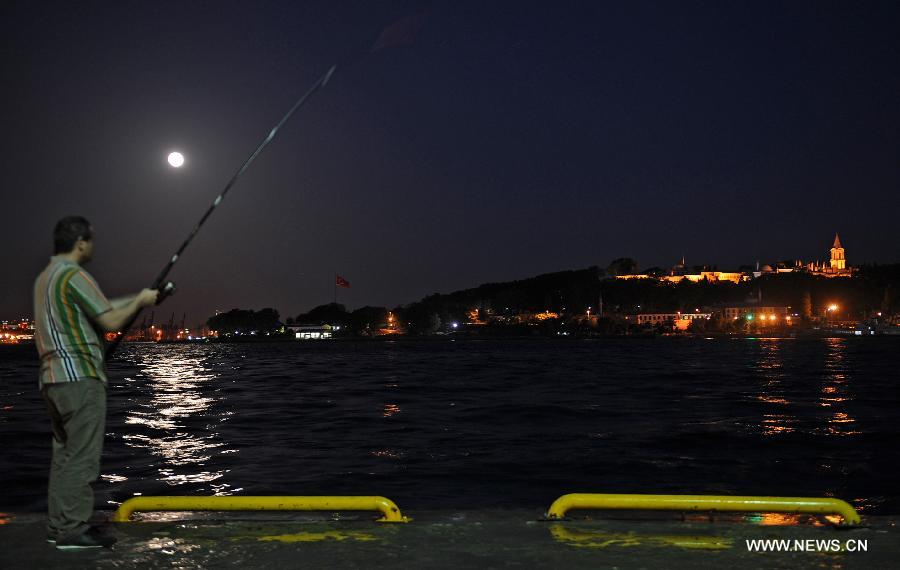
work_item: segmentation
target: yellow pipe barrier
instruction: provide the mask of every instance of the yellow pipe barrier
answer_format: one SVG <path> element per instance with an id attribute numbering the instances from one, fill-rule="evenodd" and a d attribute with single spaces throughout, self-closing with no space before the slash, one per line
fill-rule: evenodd
<path id="1" fill-rule="evenodd" d="M 547 519 L 562 519 L 567 511 L 575 509 L 616 510 L 661 510 L 694 511 L 751 512 L 768 512 L 822 514 L 839 514 L 843 519 L 842 525 L 860 525 L 860 517 L 851 505 L 842 500 L 830 498 L 780 497 L 745 496 L 691 495 L 602 494 L 585 494 L 577 493 L 562 496 L 552 503 L 546 515 Z"/>
<path id="2" fill-rule="evenodd" d="M 256 511 L 267 510 L 290 511 L 380 511 L 383 516 L 376 521 L 393 523 L 408 522 L 394 502 L 382 496 L 156 496 L 143 496 L 132 498 L 124 502 L 113 515 L 113 522 L 129 522 L 133 512 L 176 511 Z"/>

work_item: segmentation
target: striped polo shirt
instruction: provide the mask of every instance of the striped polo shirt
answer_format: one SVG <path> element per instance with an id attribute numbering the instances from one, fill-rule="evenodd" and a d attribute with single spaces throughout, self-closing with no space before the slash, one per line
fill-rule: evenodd
<path id="1" fill-rule="evenodd" d="M 101 291 L 95 280 L 76 263 L 54 255 L 48 265 L 35 281 L 34 292 L 35 339 L 40 358 L 40 385 L 76 381 L 88 378 L 107 380 L 104 361 L 104 343 L 92 324 L 96 317 L 112 309 L 111 303 Z"/>

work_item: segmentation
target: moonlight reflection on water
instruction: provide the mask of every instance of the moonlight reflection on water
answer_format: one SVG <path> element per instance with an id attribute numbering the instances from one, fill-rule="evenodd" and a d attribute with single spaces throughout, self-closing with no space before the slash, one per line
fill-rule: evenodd
<path id="1" fill-rule="evenodd" d="M 136 353 L 134 361 L 147 378 L 151 396 L 148 403 L 139 403 L 129 411 L 125 423 L 143 425 L 143 433 L 135 433 L 122 436 L 128 446 L 146 449 L 163 461 L 158 467 L 159 479 L 170 485 L 189 483 L 209 483 L 222 477 L 226 471 L 203 469 L 215 453 L 221 453 L 227 445 L 219 436 L 216 423 L 208 423 L 208 411 L 217 401 L 218 391 L 209 387 L 220 376 L 207 365 L 208 356 L 201 349 L 192 351 Z M 216 489 L 216 494 L 227 494 L 227 484 Z M 218 420 L 227 421 L 227 414 Z"/>

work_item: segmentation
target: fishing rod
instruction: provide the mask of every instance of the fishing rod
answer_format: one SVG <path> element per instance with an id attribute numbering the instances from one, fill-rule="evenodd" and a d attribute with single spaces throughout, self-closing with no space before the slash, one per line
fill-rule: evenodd
<path id="1" fill-rule="evenodd" d="M 320 77 L 312 85 L 294 104 L 235 173 L 212 203 L 185 240 L 172 256 L 153 282 L 150 288 L 159 290 L 156 305 L 175 292 L 175 283 L 164 281 L 181 255 L 213 212 L 221 203 L 228 192 L 261 152 L 274 138 L 277 133 L 297 110 L 304 105 L 311 96 L 322 87 L 326 85 L 337 68 L 335 63 Z M 369 51 L 369 55 L 386 47 L 412 44 L 423 26 L 426 14 L 420 13 L 401 19 L 383 30 Z M 123 329 L 106 348 L 105 356 L 108 360 L 114 353 L 141 311 L 137 311 Z"/>
<path id="2" fill-rule="evenodd" d="M 267 145 L 271 143 L 277 133 L 297 110 L 304 105 L 309 98 L 322 87 L 326 85 L 337 68 L 336 64 L 330 67 L 327 72 L 317 79 L 313 84 L 294 104 L 290 109 L 274 127 L 235 173 L 209 207 L 192 230 L 186 239 L 172 256 L 154 280 L 150 288 L 159 290 L 159 294 L 156 304 L 158 305 L 175 291 L 175 283 L 164 281 L 184 251 L 194 238 L 215 209 L 220 205 L 229 191 Z M 107 359 L 113 355 L 122 340 L 137 318 L 141 311 L 138 311 L 129 321 L 118 336 L 107 346 L 105 354 Z"/>

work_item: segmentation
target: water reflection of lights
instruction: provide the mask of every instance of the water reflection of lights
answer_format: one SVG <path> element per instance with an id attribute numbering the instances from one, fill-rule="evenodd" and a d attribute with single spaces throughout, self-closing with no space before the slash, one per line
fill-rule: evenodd
<path id="1" fill-rule="evenodd" d="M 757 515 L 749 515 L 745 517 L 745 521 L 764 526 L 792 526 L 803 525 L 824 526 L 819 517 L 806 514 L 776 513 L 762 513 Z M 836 520 L 841 520 L 839 516 Z"/>
<path id="2" fill-rule="evenodd" d="M 205 547 L 199 544 L 194 543 L 178 538 L 175 539 L 154 537 L 142 545 L 137 546 L 136 552 L 148 552 L 159 551 L 165 554 L 173 555 L 176 554 L 186 554 Z"/>
<path id="3" fill-rule="evenodd" d="M 158 467 L 159 479 L 170 485 L 209 483 L 224 476 L 225 471 L 202 469 L 215 453 L 234 450 L 221 450 L 226 445 L 215 432 L 216 422 L 209 422 L 208 411 L 217 400 L 209 388 L 209 382 L 218 376 L 203 362 L 208 355 L 195 348 L 168 347 L 136 355 L 136 363 L 150 380 L 148 384 L 151 394 L 149 403 L 139 402 L 128 413 L 125 422 L 139 427 L 140 432 L 123 436 L 127 446 L 147 449 L 163 460 Z M 213 486 L 217 494 L 229 494 L 228 484 Z M 197 419 L 204 419 L 202 431 L 190 424 Z M 214 419 L 220 422 L 227 420 L 227 414 Z"/>
<path id="4" fill-rule="evenodd" d="M 128 478 L 124 476 L 113 474 L 103 475 L 102 474 L 101 478 L 106 481 L 114 483 L 123 482 L 128 480 Z"/>
<path id="5" fill-rule="evenodd" d="M 763 513 L 758 521 L 758 524 L 769 526 L 797 525 L 800 521 L 800 516 L 795 514 L 775 513 Z"/>
<path id="6" fill-rule="evenodd" d="M 836 338 L 828 338 L 826 342 L 825 371 L 826 375 L 819 399 L 818 405 L 829 410 L 830 415 L 827 420 L 827 427 L 826 432 L 831 435 L 841 436 L 856 435 L 860 433 L 854 429 L 855 419 L 851 417 L 845 407 L 851 399 L 849 392 L 849 378 L 848 373 L 850 369 L 845 362 L 847 358 L 846 352 L 847 348 L 846 339 Z"/>
<path id="7" fill-rule="evenodd" d="M 356 531 L 331 530 L 322 532 L 301 532 L 289 534 L 271 535 L 256 537 L 258 541 L 273 541 L 290 543 L 297 542 L 317 542 L 333 540 L 338 541 L 348 540 L 361 541 L 375 541 L 379 539 L 372 534 Z"/>
<path id="8" fill-rule="evenodd" d="M 797 430 L 788 423 L 795 421 L 793 417 L 783 414 L 765 414 L 764 418 L 761 423 L 761 430 L 763 435 L 775 435 L 791 433 Z"/>
<path id="9" fill-rule="evenodd" d="M 384 404 L 383 417 L 390 417 L 400 412 L 401 410 L 399 406 L 395 404 Z"/>
<path id="10" fill-rule="evenodd" d="M 785 377 L 781 352 L 781 339 L 760 339 L 759 348 L 761 352 L 757 367 L 764 381 L 760 393 L 756 396 L 757 400 L 766 404 L 780 406 L 779 412 L 765 411 L 759 426 L 761 433 L 766 436 L 786 434 L 796 431 L 797 418 L 787 412 L 792 403 L 786 396 Z"/>
<path id="11" fill-rule="evenodd" d="M 405 456 L 405 453 L 402 451 L 391 449 L 380 449 L 371 451 L 370 454 L 375 457 L 394 459 L 400 459 Z"/>
<path id="12" fill-rule="evenodd" d="M 215 434 L 201 438 L 188 433 L 177 433 L 171 436 L 156 438 L 140 435 L 129 435 L 122 437 L 131 447 L 141 447 L 154 449 L 158 454 L 167 459 L 170 464 L 175 465 L 201 464 L 211 458 L 210 451 L 224 445 L 223 443 L 208 441 L 215 437 Z"/>
<path id="13" fill-rule="evenodd" d="M 175 470 L 161 468 L 159 472 L 163 480 L 175 485 L 189 483 L 201 483 L 210 482 L 220 478 L 225 474 L 222 472 L 210 472 L 206 471 L 190 474 L 178 474 L 173 471 Z"/>
<path id="14" fill-rule="evenodd" d="M 770 396 L 765 394 L 758 396 L 759 401 L 771 404 L 778 404 L 787 405 L 791 403 L 788 400 L 784 398 Z"/>
<path id="15" fill-rule="evenodd" d="M 719 550 L 732 548 L 735 539 L 715 535 L 693 534 L 646 534 L 633 531 L 623 532 L 612 532 L 605 530 L 586 530 L 579 528 L 570 528 L 562 524 L 555 523 L 549 527 L 550 533 L 554 540 L 559 543 L 581 548 L 625 548 L 630 549 L 634 547 L 666 548 L 671 547 L 694 550 Z"/>

